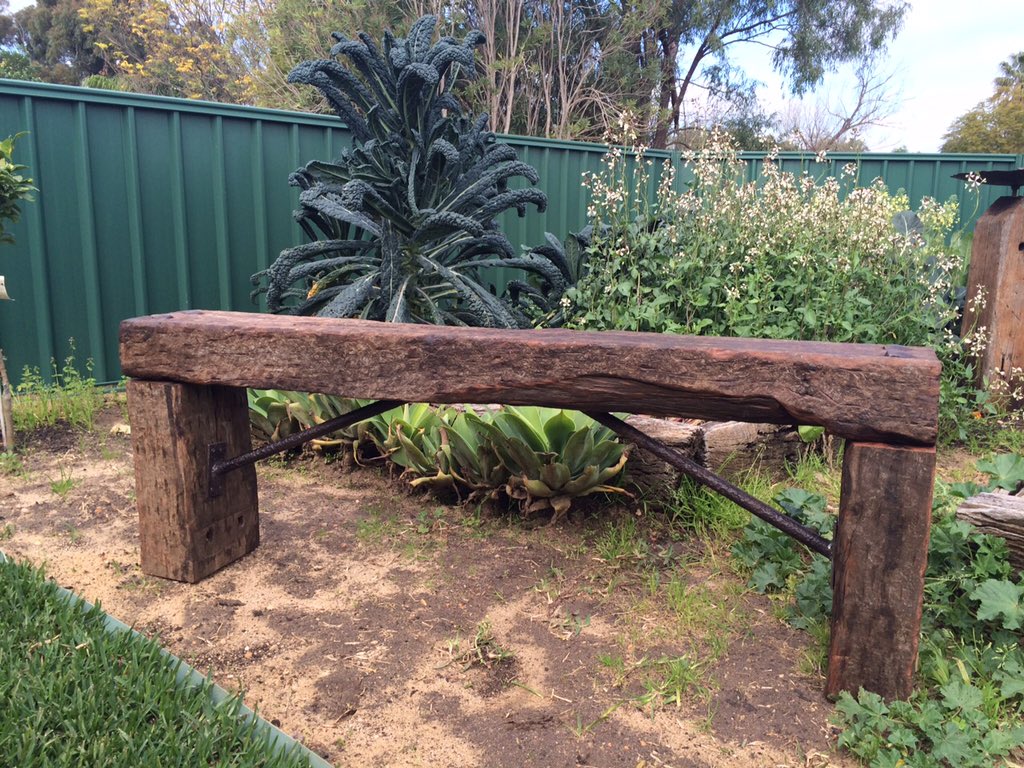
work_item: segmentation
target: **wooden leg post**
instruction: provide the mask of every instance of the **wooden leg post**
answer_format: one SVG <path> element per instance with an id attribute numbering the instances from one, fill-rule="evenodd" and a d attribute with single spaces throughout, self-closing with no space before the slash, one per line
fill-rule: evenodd
<path id="1" fill-rule="evenodd" d="M 210 443 L 226 443 L 226 457 L 236 456 L 251 449 L 245 389 L 231 387 L 203 386 L 167 382 L 131 380 L 127 388 L 135 468 L 137 502 L 140 520 L 141 569 L 149 575 L 195 583 L 253 550 L 259 542 L 256 472 L 252 465 L 231 472 L 223 477 L 223 492 L 211 499 L 208 493 L 208 455 Z"/>
<path id="2" fill-rule="evenodd" d="M 861 687 L 889 699 L 905 699 L 912 693 L 921 621 L 924 576 L 927 560 L 935 466 L 935 448 L 919 448 L 847 441 L 844 458 L 839 518 L 833 552 L 833 588 L 834 594 L 826 694 L 832 698 L 845 689 L 855 695 Z"/>

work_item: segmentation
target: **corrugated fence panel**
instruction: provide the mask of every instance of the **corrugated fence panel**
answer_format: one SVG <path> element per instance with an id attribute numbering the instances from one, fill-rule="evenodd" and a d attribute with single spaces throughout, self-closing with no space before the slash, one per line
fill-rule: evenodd
<path id="1" fill-rule="evenodd" d="M 336 118 L 69 87 L 0 80 L 0 137 L 27 130 L 16 150 L 16 160 L 27 164 L 40 192 L 12 230 L 17 244 L 0 247 L 0 271 L 16 301 L 0 303 L 0 342 L 15 380 L 25 364 L 48 372 L 51 358 L 64 359 L 74 338 L 79 364 L 92 357 L 98 381 L 118 379 L 117 327 L 125 317 L 190 308 L 261 310 L 249 300 L 251 275 L 269 265 L 281 250 L 304 240 L 290 214 L 297 204 L 297 191 L 286 184 L 289 174 L 309 160 L 334 158 L 351 141 L 348 131 Z M 550 204 L 542 215 L 529 206 L 525 219 L 510 211 L 500 222 L 514 246 L 541 244 L 547 231 L 562 239 L 586 225 L 587 192 L 580 183 L 584 172 L 599 172 L 606 148 L 600 145 L 519 137 L 504 137 L 537 172 Z M 846 162 L 858 163 L 860 184 L 880 175 L 892 190 L 906 189 L 915 207 L 923 196 L 960 197 L 969 225 L 976 214 L 962 184 L 948 177 L 961 170 L 1024 167 L 1024 156 L 837 154 L 820 164 L 804 154 L 782 153 L 782 169 L 840 176 Z M 682 189 L 690 175 L 674 154 L 652 150 L 647 156 L 657 161 L 672 160 L 677 166 L 676 188 Z M 758 176 L 765 154 L 748 153 L 748 179 Z M 1001 191 L 983 187 L 979 212 L 991 204 Z M 496 289 L 514 275 L 497 269 L 492 276 Z M 653 195 L 661 165 L 657 165 L 647 192 Z"/>

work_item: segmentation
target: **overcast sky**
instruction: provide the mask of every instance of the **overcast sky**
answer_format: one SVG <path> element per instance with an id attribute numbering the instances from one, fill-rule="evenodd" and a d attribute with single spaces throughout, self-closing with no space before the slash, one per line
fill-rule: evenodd
<path id="1" fill-rule="evenodd" d="M 882 151 L 904 146 L 913 152 L 937 152 L 943 135 L 956 117 L 968 110 L 992 92 L 992 81 L 998 74 L 1000 62 L 1024 48 L 1024 0 L 912 0 L 912 6 L 901 32 L 890 48 L 883 65 L 886 71 L 893 72 L 899 92 L 899 109 L 888 121 L 887 127 L 872 130 L 864 136 L 871 150 Z M 768 50 L 756 46 L 741 46 L 745 51 L 734 59 L 765 83 L 760 96 L 769 109 L 778 109 L 787 96 L 779 80 L 769 73 Z M 821 90 L 833 99 L 841 99 L 844 91 L 844 77 L 829 77 Z M 9 0 L 13 10 L 31 4 L 28 0 Z"/>

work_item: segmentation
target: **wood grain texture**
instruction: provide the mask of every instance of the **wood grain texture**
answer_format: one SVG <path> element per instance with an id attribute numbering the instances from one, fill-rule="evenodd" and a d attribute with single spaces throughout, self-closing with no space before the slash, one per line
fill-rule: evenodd
<path id="1" fill-rule="evenodd" d="M 940 364 L 931 350 L 906 347 L 678 336 L 627 332 L 525 331 L 444 327 L 225 312 L 191 311 L 125 320 L 121 326 L 121 360 L 124 373 L 136 378 L 249 387 L 293 389 L 376 399 L 389 398 L 418 402 L 534 404 L 573 408 L 765 423 L 820 425 L 845 438 L 928 445 L 936 440 Z"/>
<path id="2" fill-rule="evenodd" d="M 1018 570 L 1024 570 L 1024 497 L 1004 494 L 982 493 L 964 501 L 959 507 L 956 513 L 956 517 L 971 524 L 982 533 L 998 536 L 1006 541 L 1009 551 L 1011 564 Z"/>
<path id="3" fill-rule="evenodd" d="M 985 328 L 990 340 L 982 352 L 977 371 L 979 385 L 984 377 L 992 377 L 994 371 L 1009 372 L 1013 367 L 1024 368 L 1024 197 L 1005 197 L 998 199 L 975 224 L 968 281 L 968 293 L 964 316 L 964 328 Z M 979 293 L 984 297 L 984 307 L 976 304 Z"/>
<path id="4" fill-rule="evenodd" d="M 127 385 L 128 405 L 131 426 L 139 517 L 141 568 L 148 575 L 195 583 L 256 548 L 259 540 L 257 490 L 255 468 L 251 465 L 224 476 L 224 492 L 214 500 L 207 497 L 207 452 L 209 443 L 226 442 L 228 456 L 235 456 L 251 449 L 246 395 L 243 389 L 131 380 Z"/>
<path id="5" fill-rule="evenodd" d="M 833 546 L 833 604 L 826 695 L 834 696 L 845 689 L 855 695 L 861 687 L 889 699 L 905 699 L 912 692 L 921 620 L 924 576 L 927 560 L 935 466 L 935 449 L 848 442 L 844 456 L 839 519 Z"/>

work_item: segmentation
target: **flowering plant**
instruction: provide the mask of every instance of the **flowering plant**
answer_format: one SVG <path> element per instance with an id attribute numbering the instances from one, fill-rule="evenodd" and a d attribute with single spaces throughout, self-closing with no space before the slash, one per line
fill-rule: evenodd
<path id="1" fill-rule="evenodd" d="M 659 169 L 645 159 L 642 148 L 629 153 L 615 147 L 605 157 L 602 171 L 583 180 L 591 196 L 588 213 L 594 232 L 584 276 L 567 295 L 569 324 L 577 328 L 630 330 L 728 336 L 934 346 L 944 364 L 944 406 L 974 410 L 978 405 L 970 383 L 973 360 L 985 339 L 985 328 L 959 329 L 958 288 L 964 284 L 966 260 L 955 233 L 959 211 L 955 199 L 944 203 L 925 198 L 916 214 L 908 214 L 909 200 L 903 192 L 892 194 L 880 179 L 859 187 L 856 164 L 846 165 L 840 179 L 784 172 L 777 166 L 775 152 L 766 157 L 760 178 L 747 182 L 745 164 L 725 134 L 716 134 L 705 150 L 687 155 L 685 165 L 693 180 L 681 191 L 669 162 Z"/>

